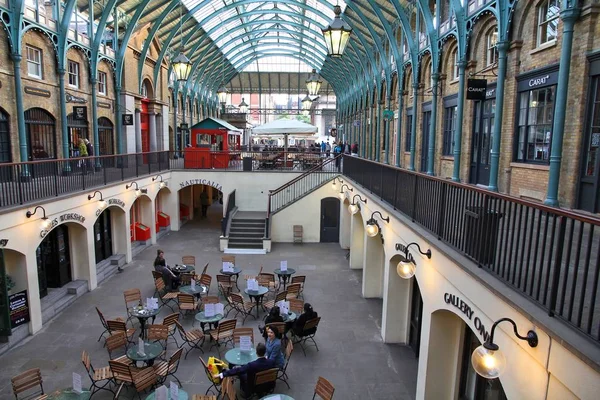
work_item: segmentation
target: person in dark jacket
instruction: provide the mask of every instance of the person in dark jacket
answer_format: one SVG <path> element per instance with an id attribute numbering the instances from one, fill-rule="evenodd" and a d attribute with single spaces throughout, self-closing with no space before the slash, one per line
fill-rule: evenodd
<path id="1" fill-rule="evenodd" d="M 157 252 L 157 256 L 154 262 L 154 267 L 156 271 L 161 273 L 164 282 L 166 286 L 175 289 L 179 286 L 180 278 L 174 273 L 169 269 L 164 258 L 164 252 L 160 248 Z"/>
<path id="2" fill-rule="evenodd" d="M 310 303 L 304 303 L 304 312 L 298 317 L 293 325 L 293 330 L 295 335 L 299 336 L 312 334 L 316 332 L 316 328 L 309 330 L 311 331 L 304 332 L 304 326 L 306 323 L 308 321 L 318 317 L 318 314 L 313 309 Z"/>
<path id="3" fill-rule="evenodd" d="M 259 327 L 259 330 L 262 334 L 266 341 L 267 336 L 267 332 L 266 332 L 265 328 L 268 324 L 276 322 L 283 322 L 283 318 L 280 314 L 280 310 L 279 306 L 274 306 L 270 311 L 266 318 L 265 319 L 265 327 Z"/>
<path id="4" fill-rule="evenodd" d="M 259 372 L 264 371 L 272 368 L 276 368 L 275 360 L 266 358 L 266 345 L 260 342 L 256 347 L 257 359 L 245 365 L 226 370 L 214 376 L 215 378 L 219 377 L 220 378 L 231 376 L 240 376 L 240 386 L 246 395 L 249 396 L 253 393 L 265 393 L 269 390 L 274 387 L 274 382 L 260 387 L 254 387 L 255 375 Z"/>

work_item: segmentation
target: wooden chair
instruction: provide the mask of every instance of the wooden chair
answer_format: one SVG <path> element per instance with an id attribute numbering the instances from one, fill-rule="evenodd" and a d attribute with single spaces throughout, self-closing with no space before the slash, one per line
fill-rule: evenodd
<path id="1" fill-rule="evenodd" d="M 277 329 L 280 333 L 282 336 L 282 341 L 286 339 L 283 336 L 285 333 L 286 324 L 283 322 L 274 322 L 266 325 L 266 327 L 270 327 L 272 329 Z"/>
<path id="2" fill-rule="evenodd" d="M 280 301 L 285 301 L 287 297 L 288 291 L 286 290 L 280 292 L 276 294 L 275 298 L 264 303 L 264 307 L 268 310 L 270 310 Z M 264 316 L 266 317 L 268 314 Z"/>
<path id="3" fill-rule="evenodd" d="M 273 393 L 276 385 L 277 376 L 279 369 L 277 368 L 273 368 L 256 373 L 254 383 L 254 390 L 255 394 L 259 396 L 259 398 L 269 394 Z"/>
<path id="4" fill-rule="evenodd" d="M 189 255 L 184 255 L 186 256 L 182 256 L 182 264 L 186 265 L 190 265 L 195 266 L 196 264 L 195 256 Z"/>
<path id="5" fill-rule="evenodd" d="M 240 338 L 243 336 L 248 336 L 250 337 L 253 344 L 254 345 L 255 344 L 254 339 L 254 332 L 253 328 L 245 327 L 240 327 L 242 328 L 237 328 L 233 330 L 233 347 L 234 347 L 240 343 Z"/>
<path id="6" fill-rule="evenodd" d="M 162 273 L 159 272 L 155 270 L 151 270 L 152 274 L 154 280 L 160 278 L 162 278 Z"/>
<path id="7" fill-rule="evenodd" d="M 223 380 L 221 385 L 222 389 L 222 400 L 237 400 L 237 395 L 233 382 L 233 377 L 225 377 Z M 216 400 L 216 396 L 215 399 Z"/>
<path id="8" fill-rule="evenodd" d="M 208 295 L 212 281 L 212 276 L 211 276 L 207 274 L 202 274 L 198 282 L 202 285 L 206 286 L 207 288 L 206 296 L 207 295 Z"/>
<path id="9" fill-rule="evenodd" d="M 177 372 L 181 356 L 183 352 L 184 348 L 179 348 L 169 359 L 168 361 L 161 361 L 157 363 L 154 363 L 153 367 L 159 379 L 159 383 L 162 384 L 165 382 L 168 376 L 172 376 L 178 383 L 180 388 L 182 386 L 181 383 L 175 374 Z"/>
<path id="10" fill-rule="evenodd" d="M 176 303 L 177 297 L 178 292 L 169 292 L 166 287 L 163 278 L 155 279 L 155 284 L 156 292 L 158 293 L 158 297 L 161 302 L 161 306 L 166 306 L 170 308 L 173 313 L 175 311 L 170 303 Z"/>
<path id="11" fill-rule="evenodd" d="M 227 297 L 232 290 L 235 284 L 236 283 L 232 282 L 231 277 L 227 275 L 217 274 L 216 277 L 219 288 L 219 290 L 224 297 Z"/>
<path id="12" fill-rule="evenodd" d="M 184 343 L 190 347 L 186 351 L 185 360 L 189 353 L 192 349 L 197 349 L 204 353 L 204 351 L 201 347 L 204 342 L 205 337 L 203 332 L 197 329 L 186 331 L 180 323 L 177 320 L 175 323 L 180 333 L 180 337 L 181 337 L 183 341 L 182 348 Z"/>
<path id="13" fill-rule="evenodd" d="M 117 332 L 123 332 L 126 336 L 127 340 L 131 342 L 136 330 L 135 328 L 127 328 L 126 322 L 117 320 L 106 320 L 107 324 L 108 330 L 112 336 Z"/>
<path id="14" fill-rule="evenodd" d="M 206 296 L 202 298 L 202 303 L 205 304 L 214 304 L 219 303 L 219 300 L 218 296 Z"/>
<path id="15" fill-rule="evenodd" d="M 199 358 L 203 366 L 205 373 L 210 384 L 211 384 L 207 390 L 206 389 L 205 395 L 208 395 L 209 392 L 213 393 L 213 389 L 217 392 L 215 398 L 219 398 L 221 396 L 222 392 L 222 385 L 224 381 L 223 379 L 220 383 L 214 383 L 212 374 L 213 375 L 209 369 L 208 366 L 201 356 Z"/>
<path id="16" fill-rule="evenodd" d="M 180 313 L 183 317 L 187 313 L 195 313 L 198 309 L 199 304 L 193 295 L 184 293 L 178 293 L 178 304 Z"/>
<path id="17" fill-rule="evenodd" d="M 112 382 L 113 376 L 109 366 L 101 367 L 103 368 L 96 369 L 92 366 L 90 357 L 88 353 L 84 350 L 81 358 L 83 365 L 89 376 L 92 383 L 89 389 L 90 393 L 90 398 L 97 392 L 101 390 L 109 391 L 114 395 L 113 390 L 107 386 Z"/>
<path id="18" fill-rule="evenodd" d="M 235 267 L 235 256 L 233 255 L 226 255 L 222 256 L 222 262 L 229 262 L 233 264 Z"/>
<path id="19" fill-rule="evenodd" d="M 117 390 L 115 394 L 114 399 L 118 399 L 118 398 L 123 387 L 133 387 L 133 377 L 132 373 L 140 371 L 137 368 L 133 367 L 130 370 L 130 365 L 125 363 L 114 360 L 109 360 L 108 362 L 113 378 L 114 383 L 118 386 Z"/>
<path id="20" fill-rule="evenodd" d="M 136 288 L 128 289 L 123 292 L 127 313 L 127 318 L 126 323 L 135 318 L 132 314 L 133 307 L 138 306 L 141 302 L 141 294 L 140 289 Z"/>
<path id="21" fill-rule="evenodd" d="M 263 266 L 261 265 L 259 272 L 257 275 L 244 275 L 244 279 L 246 280 L 253 279 L 257 279 L 257 277 L 261 274 L 263 270 Z"/>
<path id="22" fill-rule="evenodd" d="M 209 263 L 206 263 L 200 275 L 203 275 L 207 273 L 207 268 L 208 270 Z"/>
<path id="23" fill-rule="evenodd" d="M 214 342 L 210 349 L 216 345 L 220 358 L 220 348 L 221 344 L 225 345 L 232 340 L 233 336 L 233 332 L 236 327 L 237 323 L 237 319 L 231 319 L 227 320 L 222 320 L 216 329 L 210 331 L 209 333 Z"/>
<path id="24" fill-rule="evenodd" d="M 98 339 L 98 342 L 103 338 L 106 333 L 110 334 L 109 328 L 108 327 L 107 322 L 103 314 L 99 309 L 98 307 L 95 307 L 101 321 L 104 330 Z M 113 318 L 113 320 L 120 321 L 124 322 L 124 319 L 120 317 L 115 317 L 117 318 Z"/>
<path id="25" fill-rule="evenodd" d="M 303 226 L 301 225 L 294 225 L 293 228 L 293 243 L 302 243 L 303 241 Z"/>
<path id="26" fill-rule="evenodd" d="M 177 347 L 179 346 L 176 337 L 175 333 L 177 329 L 176 325 L 175 324 L 179 319 L 179 313 L 172 313 L 164 318 L 162 324 L 163 325 L 168 327 L 169 337 L 173 338 L 175 342 Z"/>
<path id="27" fill-rule="evenodd" d="M 150 342 L 158 342 L 162 346 L 164 350 L 159 356 L 160 358 L 165 359 L 167 352 L 167 344 L 169 336 L 169 327 L 161 324 L 151 325 L 147 326 L 147 335 L 146 339 Z"/>
<path id="28" fill-rule="evenodd" d="M 195 394 L 192 396 L 192 400 L 217 400 L 217 396 L 211 395 L 205 395 Z"/>
<path id="29" fill-rule="evenodd" d="M 303 300 L 295 299 L 289 299 L 290 306 L 290 310 L 299 315 L 303 313 L 304 306 L 304 302 Z"/>
<path id="30" fill-rule="evenodd" d="M 229 301 L 233 307 L 236 312 L 235 318 L 241 313 L 243 316 L 243 324 L 248 316 L 253 316 L 256 320 L 256 316 L 252 314 L 252 310 L 256 305 L 253 301 L 245 301 L 243 297 L 236 293 L 230 293 L 229 297 Z"/>
<path id="31" fill-rule="evenodd" d="M 130 371 L 132 371 L 133 386 L 136 390 L 138 395 L 139 400 L 142 400 L 140 393 L 148 390 L 155 387 L 158 380 L 158 376 L 155 371 L 152 367 L 147 367 L 140 370 L 134 373 L 133 367 L 129 366 Z"/>
<path id="32" fill-rule="evenodd" d="M 287 286 L 287 290 L 288 294 L 287 295 L 287 299 L 297 299 L 300 294 L 301 289 L 302 287 L 300 283 L 294 283 Z"/>
<path id="33" fill-rule="evenodd" d="M 128 343 L 125 334 L 122 332 L 117 332 L 109 336 L 106 340 L 106 347 L 109 355 L 109 359 L 126 364 L 127 365 L 131 363 L 131 360 L 126 356 L 127 350 L 127 345 Z M 120 352 L 120 355 L 115 354 Z"/>
<path id="34" fill-rule="evenodd" d="M 192 273 L 184 273 L 180 274 L 180 282 L 181 286 L 187 286 L 191 285 L 191 280 L 195 278 L 195 275 Z"/>
<path id="35" fill-rule="evenodd" d="M 23 396 L 30 400 L 43 400 L 47 399 L 47 395 L 44 393 L 42 376 L 39 368 L 32 368 L 12 378 L 11 379 L 12 388 L 16 399 L 19 400 L 19 394 L 26 392 L 30 392 Z M 37 388 L 39 385 L 39 390 L 33 392 L 29 389 Z"/>
<path id="36" fill-rule="evenodd" d="M 294 331 L 292 330 L 295 339 L 293 344 L 300 344 L 304 354 L 306 357 L 305 346 L 307 340 L 311 340 L 315 346 L 318 352 L 319 351 L 317 343 L 314 339 L 321 317 L 317 317 L 306 322 L 303 328 L 302 335 L 295 335 Z"/>
<path id="37" fill-rule="evenodd" d="M 277 285 L 275 277 L 276 276 L 272 273 L 266 273 L 262 272 L 258 275 L 257 279 L 260 286 L 262 286 L 266 287 L 271 291 L 275 291 Z"/>
<path id="38" fill-rule="evenodd" d="M 278 373 L 277 379 L 282 381 L 283 382 L 287 385 L 288 389 L 290 389 L 288 382 L 289 377 L 288 377 L 287 373 L 286 373 L 289 362 L 290 359 L 294 349 L 293 344 L 291 340 L 288 340 L 287 343 L 285 350 L 285 361 L 283 367 L 281 367 Z"/>
<path id="39" fill-rule="evenodd" d="M 299 284 L 301 285 L 300 290 L 297 297 L 301 297 L 304 298 L 303 295 L 304 288 L 305 284 L 306 276 L 304 275 L 300 275 L 298 276 L 293 276 L 290 282 L 292 284 Z"/>
<path id="40" fill-rule="evenodd" d="M 313 400 L 315 400 L 317 394 L 321 399 L 326 400 L 331 400 L 333 397 L 335 389 L 333 385 L 326 379 L 322 377 L 319 377 L 315 389 L 313 396 Z"/>

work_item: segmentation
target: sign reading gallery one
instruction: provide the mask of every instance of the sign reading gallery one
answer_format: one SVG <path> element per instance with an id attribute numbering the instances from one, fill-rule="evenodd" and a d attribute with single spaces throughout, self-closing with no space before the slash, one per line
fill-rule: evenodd
<path id="1" fill-rule="evenodd" d="M 489 334 L 480 318 L 474 315 L 475 313 L 474 309 L 467 303 L 458 296 L 450 293 L 444 293 L 444 299 L 445 303 L 452 305 L 465 315 L 468 320 L 473 322 L 474 327 L 476 331 L 482 338 L 484 342 L 488 340 Z"/>
<path id="2" fill-rule="evenodd" d="M 222 187 L 219 183 L 205 179 L 189 179 L 191 180 L 187 180 L 180 183 L 180 189 L 188 186 L 195 185 L 207 185 L 212 187 L 222 192 L 223 191 Z"/>
<path id="3" fill-rule="evenodd" d="M 49 232 L 59 224 L 62 223 L 74 221 L 83 224 L 85 221 L 85 217 L 79 214 L 75 213 L 68 213 L 60 215 L 58 218 L 53 219 L 49 227 L 40 231 L 40 237 L 44 238 Z"/>

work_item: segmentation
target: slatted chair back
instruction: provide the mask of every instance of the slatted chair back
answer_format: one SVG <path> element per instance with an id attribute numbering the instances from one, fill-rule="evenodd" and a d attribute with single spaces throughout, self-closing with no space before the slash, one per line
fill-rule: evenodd
<path id="1" fill-rule="evenodd" d="M 202 303 L 205 304 L 214 304 L 219 303 L 219 300 L 218 296 L 206 296 L 202 298 Z"/>
<path id="2" fill-rule="evenodd" d="M 290 306 L 290 310 L 297 314 L 302 314 L 304 306 L 304 301 L 299 299 L 289 299 Z"/>
<path id="3" fill-rule="evenodd" d="M 317 328 L 319 323 L 321 319 L 321 317 L 317 317 L 307 321 L 304 326 L 303 331 L 305 332 L 310 330 L 314 328 Z"/>
<path id="4" fill-rule="evenodd" d="M 166 287 L 166 286 L 162 277 L 162 276 L 156 279 L 155 280 L 155 287 L 160 296 L 165 293 Z"/>
<path id="5" fill-rule="evenodd" d="M 259 283 L 259 285 L 266 287 L 272 287 L 275 285 L 276 279 L 275 281 L 275 276 L 273 273 L 269 273 L 261 272 L 257 277 L 257 279 Z"/>
<path id="6" fill-rule="evenodd" d="M 209 289 L 212 281 L 212 276 L 203 273 L 200 277 L 200 281 L 199 279 L 200 284 L 207 286 Z"/>
<path id="7" fill-rule="evenodd" d="M 288 340 L 287 343 L 286 349 L 285 349 L 286 367 L 289 360 L 293 352 L 294 348 L 292 340 Z"/>
<path id="8" fill-rule="evenodd" d="M 223 256 L 222 257 L 222 262 L 229 262 L 235 265 L 235 256 L 233 255 L 225 255 Z"/>
<path id="9" fill-rule="evenodd" d="M 236 400 L 237 396 L 235 388 L 233 382 L 233 377 L 225 377 L 222 382 L 222 400 Z"/>
<path id="10" fill-rule="evenodd" d="M 180 282 L 182 286 L 192 285 L 191 284 L 191 280 L 194 279 L 194 274 L 190 273 L 182 273 L 184 274 L 180 274 Z"/>
<path id="11" fill-rule="evenodd" d="M 163 319 L 162 325 L 166 326 L 166 327 L 170 328 L 175 326 L 175 322 L 179 320 L 179 313 L 173 313 L 171 314 L 170 314 Z"/>
<path id="12" fill-rule="evenodd" d="M 195 256 L 191 255 L 184 255 L 186 256 L 182 256 L 182 264 L 187 265 L 191 265 L 195 266 L 196 265 L 196 261 Z"/>
<path id="13" fill-rule="evenodd" d="M 196 309 L 196 304 L 194 296 L 190 294 L 182 293 L 178 293 L 178 297 L 179 309 L 187 311 Z"/>
<path id="14" fill-rule="evenodd" d="M 123 292 L 127 310 L 129 310 L 132 306 L 140 304 L 141 300 L 141 294 L 140 289 L 136 288 L 132 288 L 134 289 L 128 289 Z"/>
<path id="15" fill-rule="evenodd" d="M 240 328 L 235 328 L 233 331 L 233 336 L 234 346 L 239 345 L 240 341 L 241 336 L 248 336 L 250 337 L 253 344 L 255 343 L 254 340 L 254 333 L 253 328 L 246 327 L 242 327 Z"/>
<path id="16" fill-rule="evenodd" d="M 207 273 L 207 268 L 208 270 L 209 263 L 206 263 L 200 275 L 203 275 Z"/>
<path id="17" fill-rule="evenodd" d="M 237 325 L 237 319 L 229 319 L 231 320 L 227 320 L 219 322 L 219 324 L 217 328 L 217 336 L 219 337 L 223 337 L 227 335 L 235 329 Z"/>
<path id="18" fill-rule="evenodd" d="M 243 307 L 244 300 L 242 296 L 236 293 L 230 293 L 230 296 L 229 294 L 232 303 L 235 305 Z"/>
<path id="19" fill-rule="evenodd" d="M 90 376 L 91 377 L 90 373 L 93 373 L 93 370 L 91 364 L 91 360 L 89 354 L 88 355 L 87 351 L 83 350 L 81 359 L 84 366 L 86 370 Z"/>
<path id="20" fill-rule="evenodd" d="M 285 332 L 285 330 L 286 324 L 283 322 L 274 322 L 272 323 L 267 324 L 267 327 L 269 327 L 274 330 L 277 329 L 282 336 Z"/>
<path id="21" fill-rule="evenodd" d="M 111 333 L 112 334 L 114 334 L 114 332 L 122 332 L 126 333 L 127 331 L 126 323 L 124 321 L 114 320 L 106 320 L 108 329 Z"/>
<path id="22" fill-rule="evenodd" d="M 147 339 L 155 341 L 165 341 L 165 343 L 168 338 L 169 332 L 169 326 L 160 324 L 151 325 L 147 326 Z"/>
<path id="23" fill-rule="evenodd" d="M 183 353 L 183 347 L 181 347 L 170 357 L 168 366 L 168 370 L 172 373 L 176 372 L 180 360 Z"/>
<path id="24" fill-rule="evenodd" d="M 194 394 L 191 400 L 217 400 L 217 396 L 213 395 L 208 395 Z"/>
<path id="25" fill-rule="evenodd" d="M 301 284 L 299 283 L 295 283 L 287 286 L 288 295 L 286 296 L 289 298 L 297 298 L 300 294 L 301 288 Z"/>
<path id="26" fill-rule="evenodd" d="M 129 365 L 125 363 L 113 360 L 109 360 L 108 362 L 111 370 L 113 374 L 113 377 L 116 381 L 120 381 L 129 383 L 133 383 L 133 379 L 132 374 L 129 368 Z"/>
<path id="27" fill-rule="evenodd" d="M 318 395 L 321 399 L 326 400 L 331 400 L 333 397 L 335 389 L 333 385 L 326 379 L 322 377 L 319 377 L 314 391 L 313 400 Z"/>
<path id="28" fill-rule="evenodd" d="M 255 378 L 255 387 L 260 385 L 264 385 L 268 383 L 275 383 L 277 377 L 278 369 L 279 368 L 273 368 L 266 370 L 256 373 Z"/>
<path id="29" fill-rule="evenodd" d="M 126 354 L 127 348 L 127 340 L 126 336 L 124 332 L 117 332 L 106 338 L 106 347 L 108 352 L 111 359 L 116 358 L 113 354 L 119 350 L 123 350 L 121 355 Z"/>
<path id="30" fill-rule="evenodd" d="M 287 289 L 276 294 L 275 299 L 275 304 L 279 302 L 280 301 L 286 301 L 287 296 L 288 294 L 288 293 Z"/>
<path id="31" fill-rule="evenodd" d="M 141 392 L 146 390 L 156 385 L 158 377 L 153 367 L 147 367 L 135 372 L 132 370 L 133 366 L 129 367 L 133 382 L 134 386 L 137 392 Z"/>
<path id="32" fill-rule="evenodd" d="M 30 397 L 44 394 L 43 386 L 43 382 L 40 369 L 38 368 L 34 368 L 23 372 L 15 377 L 11 378 L 12 389 L 16 399 L 19 399 L 19 394 L 26 392 L 29 392 L 26 397 Z M 35 391 L 32 393 L 31 389 L 38 387 L 39 385 L 39 390 Z"/>
<path id="33" fill-rule="evenodd" d="M 199 361 L 200 360 L 202 364 L 206 375 L 210 383 L 211 383 L 220 391 L 217 387 L 221 385 L 219 384 L 214 384 L 214 383 L 213 380 L 213 375 L 208 367 L 207 363 L 204 361 L 202 357 L 199 357 Z"/>
<path id="34" fill-rule="evenodd" d="M 306 276 L 304 275 L 300 275 L 296 276 L 293 276 L 290 282 L 292 284 L 298 283 L 301 284 L 301 293 L 304 289 L 305 282 L 306 280 Z"/>
<path id="35" fill-rule="evenodd" d="M 228 275 L 216 274 L 217 283 L 222 285 L 226 287 L 231 286 L 231 277 Z"/>
<path id="36" fill-rule="evenodd" d="M 162 278 L 162 273 L 155 270 L 153 270 L 152 273 L 153 279 L 155 280 L 159 278 Z"/>
<path id="37" fill-rule="evenodd" d="M 103 314 L 99 309 L 98 307 L 95 307 L 101 321 L 102 325 L 103 325 L 104 329 L 108 330 L 108 326 L 105 318 Z"/>

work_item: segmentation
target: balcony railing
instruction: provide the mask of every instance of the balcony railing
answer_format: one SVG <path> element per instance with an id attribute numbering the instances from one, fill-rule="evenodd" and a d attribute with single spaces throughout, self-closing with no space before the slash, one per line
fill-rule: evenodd
<path id="1" fill-rule="evenodd" d="M 343 174 L 352 179 L 452 247 L 468 257 L 522 294 L 530 298 L 546 310 L 550 316 L 560 318 L 598 342 L 600 338 L 600 288 L 600 219 L 528 201 L 462 184 L 353 157 L 344 157 Z"/>

